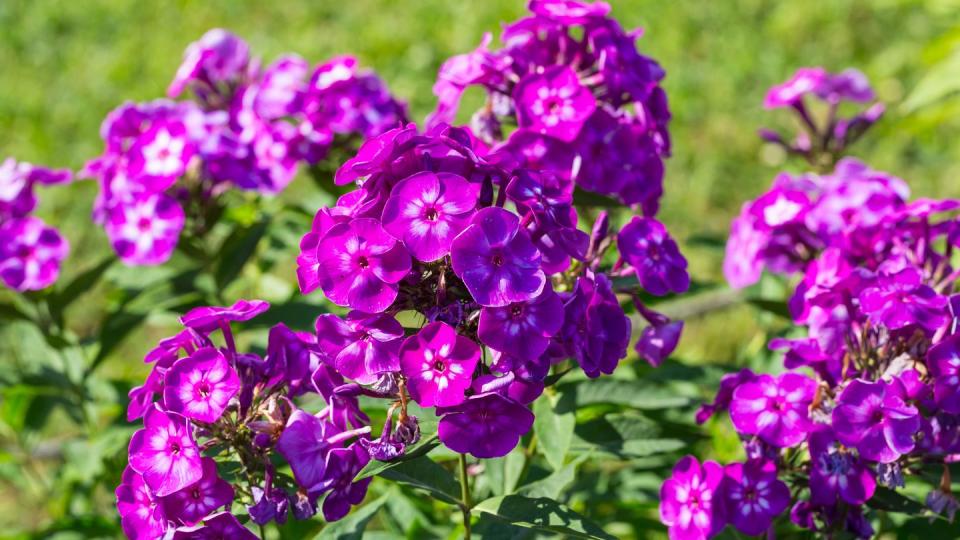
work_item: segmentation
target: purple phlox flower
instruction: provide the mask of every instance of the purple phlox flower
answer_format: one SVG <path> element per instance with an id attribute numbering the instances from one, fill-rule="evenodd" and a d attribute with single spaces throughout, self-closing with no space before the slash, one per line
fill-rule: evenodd
<path id="1" fill-rule="evenodd" d="M 379 461 L 390 461 L 399 457 L 405 453 L 406 443 L 402 437 L 394 436 L 393 431 L 393 418 L 395 407 L 391 407 L 388 412 L 380 437 L 376 439 L 359 439 L 360 443 L 372 459 Z M 417 439 L 419 439 L 419 427 L 416 426 Z M 413 423 L 417 426 L 415 417 L 408 418 L 414 418 Z"/>
<path id="2" fill-rule="evenodd" d="M 755 226 L 754 219 L 750 214 L 750 203 L 745 203 L 740 215 L 732 221 L 730 234 L 726 247 L 723 268 L 724 277 L 733 288 L 743 288 L 759 281 L 764 265 L 761 252 L 768 242 L 770 235 L 769 231 L 764 231 Z"/>
<path id="3" fill-rule="evenodd" d="M 256 93 L 253 104 L 253 109 L 261 118 L 272 120 L 294 115 L 302 110 L 304 95 L 307 89 L 307 78 L 310 66 L 306 60 L 294 54 L 288 54 L 279 58 L 266 68 L 257 86 Z"/>
<path id="4" fill-rule="evenodd" d="M 322 354 L 317 344 L 316 335 L 303 332 L 294 332 L 281 322 L 270 329 L 268 339 L 266 360 L 268 368 L 267 386 L 272 386 L 282 382 L 288 388 L 287 397 L 294 397 L 313 390 L 312 375 L 315 370 L 320 364 Z"/>
<path id="5" fill-rule="evenodd" d="M 876 486 L 876 481 L 872 472 L 855 453 L 849 449 L 842 447 L 832 429 L 827 426 L 819 426 L 809 435 L 809 443 L 811 458 L 810 485 L 811 493 L 811 502 L 822 505 L 835 505 L 838 499 L 852 505 L 862 505 L 873 496 Z"/>
<path id="6" fill-rule="evenodd" d="M 190 44 L 185 51 L 183 60 L 167 91 L 168 96 L 177 97 L 188 84 L 202 97 L 211 93 L 216 94 L 222 85 L 234 85 L 246 77 L 250 62 L 249 47 L 243 40 L 228 31 L 221 29 L 211 29 L 197 41 Z"/>
<path id="7" fill-rule="evenodd" d="M 914 324 L 931 333 L 947 322 L 947 300 L 930 287 L 922 283 L 922 277 L 919 271 L 913 268 L 908 268 L 892 275 L 880 276 L 874 286 L 868 287 L 859 294 L 860 307 L 874 323 L 894 331 Z"/>
<path id="8" fill-rule="evenodd" d="M 934 396 L 938 406 L 948 413 L 960 414 L 960 334 L 953 334 L 934 346 L 928 351 L 926 361 L 934 377 Z"/>
<path id="9" fill-rule="evenodd" d="M 447 173 L 421 172 L 403 180 L 394 187 L 383 211 L 383 224 L 385 229 L 402 242 L 416 259 L 426 262 L 438 260 L 448 254 L 453 240 L 469 223 L 476 203 L 479 185 L 469 183 L 462 177 Z"/>
<path id="10" fill-rule="evenodd" d="M 475 50 L 470 53 L 454 56 L 446 60 L 439 70 L 437 80 L 433 87 L 433 92 L 438 98 L 438 106 L 427 118 L 426 125 L 428 129 L 444 124 L 450 124 L 454 122 L 458 106 L 462 95 L 467 86 L 480 82 L 488 73 L 487 65 L 487 58 L 492 37 L 491 33 L 485 33 L 481 42 Z"/>
<path id="11" fill-rule="evenodd" d="M 370 421 L 368 416 L 361 411 L 357 395 L 340 394 L 336 391 L 345 384 L 343 378 L 334 367 L 321 362 L 314 371 L 311 378 L 315 389 L 327 403 L 327 407 L 322 411 L 321 417 L 331 422 L 340 430 L 348 430 L 350 426 L 358 428 L 368 425 Z"/>
<path id="12" fill-rule="evenodd" d="M 226 409 L 230 401 L 240 389 L 240 378 L 227 359 L 217 348 L 206 347 L 200 349 L 188 357 L 177 361 L 166 373 L 164 379 L 164 405 L 170 411 L 200 422 L 212 423 L 218 420 Z"/>
<path id="13" fill-rule="evenodd" d="M 525 230 L 519 228 L 520 220 L 516 215 L 497 207 L 483 208 L 475 214 L 470 225 L 454 239 L 451 250 L 453 270 L 463 281 L 474 299 L 483 306 L 502 307 L 514 302 L 522 302 L 537 297 L 542 292 L 547 279 L 541 267 L 541 254 L 533 244 Z"/>
<path id="14" fill-rule="evenodd" d="M 141 182 L 149 192 L 159 193 L 164 191 L 174 184 L 177 179 L 185 173 L 196 150 L 189 137 L 187 129 L 182 122 L 157 122 L 137 139 L 130 151 L 130 164 L 127 172 Z"/>
<path id="15" fill-rule="evenodd" d="M 155 404 L 144 416 L 144 428 L 134 434 L 129 445 L 129 463 L 131 468 L 143 475 L 144 480 L 156 496 L 162 497 L 180 490 L 200 480 L 203 475 L 199 450 L 192 436 L 190 427 L 187 419 L 178 414 L 162 410 Z"/>
<path id="16" fill-rule="evenodd" d="M 805 191 L 788 187 L 775 187 L 752 202 L 750 206 L 750 213 L 754 218 L 756 224 L 763 228 L 772 229 L 793 223 L 803 223 L 805 216 L 811 205 L 810 197 Z"/>
<path id="17" fill-rule="evenodd" d="M 543 224 L 550 227 L 559 226 L 574 226 L 576 222 L 570 219 L 574 185 L 569 179 L 549 170 L 536 172 L 524 169 L 519 171 L 510 181 L 506 188 L 506 194 L 508 198 L 516 203 L 520 214 L 525 214 L 529 211 L 534 212 L 534 218 L 547 223 Z"/>
<path id="18" fill-rule="evenodd" d="M 795 339 L 779 338 L 773 338 L 769 344 L 769 349 L 774 350 L 786 349 L 784 356 L 784 366 L 788 369 L 794 369 L 805 366 L 811 366 L 834 359 L 834 357 L 823 352 L 817 340 L 810 338 L 799 338 Z"/>
<path id="19" fill-rule="evenodd" d="M 480 359 L 481 351 L 479 346 L 469 338 L 457 334 L 454 328 L 442 322 L 434 322 L 425 326 L 417 334 L 406 338 L 400 350 L 400 370 L 406 378 L 411 397 L 420 405 L 425 407 L 438 406 L 442 407 L 458 405 L 465 400 L 464 393 L 470 386 L 473 373 Z"/>
<path id="20" fill-rule="evenodd" d="M 351 438 L 364 435 L 370 431 L 369 427 L 346 431 L 341 431 L 331 423 L 298 409 L 291 414 L 276 446 L 277 450 L 287 461 L 290 465 L 297 483 L 302 487 L 310 491 L 325 479 L 325 462 L 327 454 L 334 448 L 339 448 L 342 443 Z"/>
<path id="21" fill-rule="evenodd" d="M 651 365 L 657 367 L 674 351 L 679 341 L 684 325 L 684 321 L 668 321 L 663 324 L 650 324 L 643 329 L 635 347 L 637 354 Z"/>
<path id="22" fill-rule="evenodd" d="M 382 312 L 393 303 L 398 293 L 399 283 L 411 270 L 411 258 L 401 243 L 383 229 L 377 219 L 361 218 L 333 226 L 319 242 L 317 250 L 318 267 L 317 276 L 321 287 L 329 299 L 336 304 L 371 313 Z"/>
<path id="23" fill-rule="evenodd" d="M 589 3 L 575 0 L 531 0 L 528 4 L 528 9 L 537 16 L 548 18 L 562 24 L 571 25 L 588 23 L 602 18 L 610 12 L 610 4 L 601 1 Z"/>
<path id="24" fill-rule="evenodd" d="M 767 443 L 780 447 L 795 446 L 804 440 L 812 425 L 809 416 L 809 407 L 813 400 L 817 385 L 813 379 L 801 374 L 789 372 L 776 377 L 765 374 L 759 375 L 753 380 L 739 385 L 734 392 L 730 407 L 730 417 L 738 432 L 746 434 L 757 435 Z"/>
<path id="25" fill-rule="evenodd" d="M 795 106 L 801 104 L 804 96 L 818 90 L 827 80 L 829 75 L 823 68 L 817 67 L 810 68 L 800 68 L 788 81 L 770 88 L 764 100 L 764 108 L 771 109 L 780 107 Z"/>
<path id="26" fill-rule="evenodd" d="M 258 536 L 242 525 L 232 513 L 225 511 L 206 518 L 202 524 L 191 527 L 179 527 L 172 536 L 172 540 L 259 540 Z"/>
<path id="27" fill-rule="evenodd" d="M 130 422 L 142 417 L 152 406 L 155 395 L 162 394 L 165 374 L 169 368 L 166 366 L 155 365 L 147 377 L 143 385 L 132 388 L 128 394 L 127 420 Z"/>
<path id="28" fill-rule="evenodd" d="M 564 309 L 564 326 L 558 337 L 566 344 L 566 355 L 574 357 L 589 378 L 598 377 L 601 373 L 612 374 L 620 359 L 626 357 L 631 331 L 631 323 L 621 307 L 613 291 L 611 282 L 604 273 L 591 276 L 584 276 L 579 278 L 574 292 L 566 299 Z"/>
<path id="29" fill-rule="evenodd" d="M 872 382 L 857 379 L 850 382 L 840 395 L 832 415 L 833 424 L 836 436 L 846 446 L 855 447 L 865 459 L 886 463 L 893 462 L 903 454 L 911 452 L 915 446 L 914 435 L 920 430 L 921 422 L 917 408 L 904 402 L 901 386 L 892 383 Z"/>
<path id="30" fill-rule="evenodd" d="M 371 314 L 355 311 L 351 311 L 344 320 L 333 314 L 323 314 L 316 319 L 316 333 L 319 347 L 328 358 L 339 373 L 362 384 L 370 384 L 376 381 L 381 373 L 400 370 L 400 364 L 398 355 L 404 334 L 403 326 L 392 316 L 385 314 Z"/>
<path id="31" fill-rule="evenodd" d="M 163 536 L 168 526 L 168 522 L 159 499 L 154 496 L 141 475 L 128 466 L 123 471 L 120 484 L 115 490 L 117 510 L 121 518 L 121 524 L 124 534 L 129 538 L 136 540 L 152 540 Z"/>
<path id="32" fill-rule="evenodd" d="M 297 275 L 301 293 L 307 294 L 319 287 L 318 270 L 319 264 L 317 256 L 317 248 L 321 239 L 336 224 L 349 221 L 350 217 L 341 206 L 330 208 L 321 208 L 315 215 L 310 232 L 304 235 L 300 243 L 300 253 L 297 259 Z"/>
<path id="33" fill-rule="evenodd" d="M 202 476 L 197 482 L 167 496 L 162 499 L 167 519 L 177 520 L 185 525 L 194 525 L 198 523 L 215 510 L 228 504 L 233 500 L 234 491 L 230 484 L 217 475 L 216 464 L 211 458 L 202 458 Z"/>
<path id="34" fill-rule="evenodd" d="M 727 409 L 732 401 L 734 392 L 740 385 L 754 380 L 756 376 L 753 371 L 745 368 L 735 373 L 730 373 L 726 374 L 721 378 L 718 390 L 713 402 L 701 406 L 696 413 L 696 423 L 703 424 L 712 416 Z"/>
<path id="35" fill-rule="evenodd" d="M 528 301 L 512 303 L 502 307 L 482 307 L 479 320 L 478 337 L 487 346 L 522 360 L 532 360 L 539 357 L 547 348 L 551 338 L 560 330 L 563 324 L 563 302 L 548 283 L 540 295 Z"/>
<path id="36" fill-rule="evenodd" d="M 232 322 L 240 322 L 247 321 L 267 311 L 271 305 L 267 302 L 260 300 L 250 300 L 240 299 L 230 306 L 226 307 L 214 306 L 193 308 L 180 318 L 181 324 L 202 334 L 207 334 L 217 329 L 222 329 Z"/>
<path id="37" fill-rule="evenodd" d="M 746 535 L 760 535 L 770 527 L 773 520 L 786 510 L 790 503 L 790 491 L 786 484 L 777 479 L 777 469 L 770 463 L 752 461 L 745 463 L 733 463 L 724 467 L 724 477 L 720 489 L 728 518 L 735 528 Z"/>
<path id="38" fill-rule="evenodd" d="M 356 442 L 348 447 L 331 450 L 326 457 L 323 480 L 310 491 L 317 493 L 329 491 L 324 500 L 322 508 L 325 520 L 329 522 L 341 519 L 348 514 L 351 506 L 360 504 L 365 496 L 372 477 L 368 477 L 354 482 L 354 479 L 370 460 L 370 456 L 360 443 Z"/>
<path id="39" fill-rule="evenodd" d="M 38 218 L 30 216 L 0 223 L 0 280 L 10 288 L 20 291 L 44 289 L 54 283 L 59 277 L 61 263 L 69 254 L 69 244 L 56 229 L 47 225 Z"/>
<path id="40" fill-rule="evenodd" d="M 951 523 L 957 510 L 960 509 L 960 504 L 950 491 L 948 486 L 946 490 L 942 487 L 931 490 L 928 494 L 925 500 L 926 506 L 935 514 L 943 516 Z"/>
<path id="41" fill-rule="evenodd" d="M 562 179 L 571 180 L 575 172 L 575 165 L 579 166 L 577 155 L 572 144 L 530 130 L 518 129 L 510 135 L 506 141 L 496 147 L 495 152 L 511 156 L 518 163 L 518 167 L 534 170 L 550 171 Z"/>
<path id="42" fill-rule="evenodd" d="M 832 174 L 818 177 L 818 188 L 821 193 L 813 208 L 807 213 L 805 221 L 808 228 L 823 238 L 842 236 L 855 230 L 875 227 L 900 212 L 909 196 L 909 188 L 903 180 L 887 173 L 873 170 L 857 159 L 846 157 L 837 163 Z M 862 229 L 855 235 L 847 234 L 837 240 L 843 243 L 871 237 Z"/>
<path id="43" fill-rule="evenodd" d="M 247 509 L 252 521 L 260 525 L 264 525 L 272 521 L 282 524 L 286 522 L 290 500 L 284 491 L 273 486 L 274 471 L 272 466 L 268 466 L 265 475 L 264 487 L 251 486 L 254 504 L 248 505 Z"/>
<path id="44" fill-rule="evenodd" d="M 23 162 L 18 162 L 11 157 L 0 163 L 0 224 L 12 219 L 26 217 L 33 211 L 37 203 L 37 199 L 34 193 L 34 187 L 37 183 L 48 185 L 67 183 L 72 179 L 72 173 L 68 170 L 53 170 Z"/>
<path id="45" fill-rule="evenodd" d="M 659 511 L 661 520 L 669 529 L 670 538 L 686 540 L 705 540 L 719 533 L 727 523 L 719 490 L 724 477 L 724 468 L 714 461 L 706 461 L 701 465 L 695 456 L 686 456 L 675 464 L 672 475 L 661 485 Z"/>
<path id="46" fill-rule="evenodd" d="M 125 264 L 134 266 L 162 264 L 170 258 L 177 244 L 185 219 L 184 211 L 175 199 L 164 194 L 141 195 L 130 202 L 118 205 L 110 209 L 106 224 L 106 231 L 114 250 Z"/>
<path id="47" fill-rule="evenodd" d="M 818 97 L 830 103 L 838 103 L 843 100 L 864 103 L 869 102 L 875 99 L 875 94 L 866 76 L 860 71 L 854 68 L 847 68 L 839 73 L 830 75 L 815 91 Z"/>
<path id="48" fill-rule="evenodd" d="M 576 138 L 583 124 L 596 108 L 596 101 L 590 90 L 581 84 L 575 71 L 568 66 L 549 66 L 543 72 L 530 74 L 522 78 L 514 88 L 513 94 L 519 128 L 527 128 L 568 142 Z"/>
<path id="49" fill-rule="evenodd" d="M 629 223 L 622 228 L 617 237 L 617 244 L 622 258 L 634 268 L 638 279 L 645 290 L 652 294 L 660 296 L 670 292 L 681 293 L 689 289 L 690 279 L 687 270 L 687 261 L 681 254 L 676 244 L 662 224 L 655 219 L 634 216 Z"/>
<path id="50" fill-rule="evenodd" d="M 960 419 L 957 415 L 940 412 L 928 418 L 922 418 L 921 435 L 918 439 L 917 451 L 932 455 L 947 455 L 960 453 Z"/>
<path id="51" fill-rule="evenodd" d="M 521 437 L 531 429 L 535 416 L 524 406 L 507 397 L 495 393 L 475 394 L 456 407 L 437 410 L 443 415 L 439 423 L 438 432 L 441 442 L 453 451 L 484 459 L 502 457 L 515 448 Z"/>

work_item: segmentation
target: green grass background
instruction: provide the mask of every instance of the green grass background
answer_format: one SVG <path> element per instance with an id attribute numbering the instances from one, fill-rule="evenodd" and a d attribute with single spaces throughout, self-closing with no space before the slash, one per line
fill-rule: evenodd
<path id="1" fill-rule="evenodd" d="M 866 72 L 889 110 L 885 119 L 853 152 L 874 166 L 906 178 L 916 196 L 960 197 L 958 123 L 954 104 L 908 112 L 901 104 L 934 65 L 949 57 L 960 41 L 960 2 L 953 0 L 910 1 L 904 0 L 613 0 L 613 14 L 626 27 L 646 28 L 638 48 L 661 62 L 668 74 L 664 84 L 674 116 L 671 126 L 675 155 L 669 160 L 661 219 L 674 232 L 690 259 L 695 280 L 719 282 L 722 252 L 690 239 L 723 236 L 742 203 L 763 191 L 778 170 L 792 167 L 777 150 L 761 145 L 755 133 L 759 126 L 789 127 L 785 113 L 762 110 L 763 92 L 801 66 L 821 65 L 834 71 L 853 66 Z M 0 0 L 0 155 L 40 164 L 77 169 L 101 150 L 98 128 L 104 114 L 125 100 L 147 100 L 162 96 L 180 60 L 184 47 L 211 27 L 225 27 L 242 36 L 266 63 L 286 52 L 296 52 L 315 64 L 337 54 L 353 54 L 385 79 L 395 94 L 409 101 L 413 119 L 420 121 L 435 103 L 431 90 L 437 68 L 446 57 L 473 49 L 484 31 L 497 31 L 501 22 L 518 19 L 525 11 L 521 0 L 276 0 L 271 2 L 159 0 Z M 736 364 L 764 346 L 757 312 L 744 306 L 692 319 L 676 356 L 687 363 Z M 87 181 L 42 192 L 41 215 L 64 231 L 74 249 L 64 271 L 68 275 L 89 267 L 109 251 L 104 234 L 88 220 L 96 186 Z M 108 369 L 138 379 L 145 371 L 139 360 L 155 338 L 147 331 L 138 334 L 110 359 Z M 0 524 L 29 528 L 45 521 L 43 508 L 27 516 L 9 488 L 0 500 Z M 98 298 L 92 294 L 85 299 L 89 313 L 97 313 Z"/>

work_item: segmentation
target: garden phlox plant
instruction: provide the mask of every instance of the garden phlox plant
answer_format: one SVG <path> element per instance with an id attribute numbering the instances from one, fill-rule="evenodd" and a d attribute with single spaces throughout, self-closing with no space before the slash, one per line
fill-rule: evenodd
<path id="1" fill-rule="evenodd" d="M 127 102 L 108 114 L 100 130 L 105 144 L 104 154 L 87 163 L 80 175 L 98 180 L 101 189 L 93 210 L 94 221 L 104 226 L 111 243 L 121 260 L 128 265 L 159 265 L 170 258 L 186 225 L 195 236 L 205 235 L 223 211 L 220 196 L 231 187 L 267 195 L 280 193 L 294 177 L 300 164 L 315 165 L 323 160 L 333 146 L 353 147 L 360 138 L 379 134 L 406 121 L 406 106 L 392 97 L 381 80 L 371 73 L 359 70 L 354 57 L 337 57 L 313 69 L 305 59 L 293 54 L 284 55 L 263 69 L 242 39 L 223 29 L 213 29 L 188 47 L 167 93 L 171 99 L 190 93 L 192 98 L 180 101 L 163 99 L 142 103 Z"/>
<path id="2" fill-rule="evenodd" d="M 804 68 L 784 84 L 771 88 L 764 104 L 770 108 L 785 107 L 794 112 L 804 130 L 792 143 L 771 131 L 762 132 L 767 140 L 781 145 L 817 167 L 817 172 L 777 175 L 770 190 L 746 205 L 733 223 L 724 269 L 728 280 L 735 288 L 757 283 L 763 270 L 799 278 L 787 308 L 802 337 L 772 339 L 769 348 L 783 351 L 784 372 L 774 375 L 745 370 L 724 376 L 715 400 L 699 409 L 698 423 L 726 410 L 744 445 L 745 462 L 726 465 L 685 456 L 662 487 L 660 513 L 673 538 L 710 538 L 729 525 L 747 535 L 765 534 L 781 516 L 820 535 L 849 534 L 866 539 L 874 534 L 867 509 L 879 495 L 904 488 L 906 478 L 926 482 L 926 502 L 932 514 L 952 518 L 958 504 L 950 492 L 949 464 L 960 450 L 960 366 L 960 336 L 956 335 L 960 303 L 954 289 L 959 274 L 952 260 L 958 229 L 955 214 L 960 202 L 953 200 L 910 199 L 905 181 L 841 154 L 880 116 L 882 105 L 869 105 L 875 95 L 863 75 L 851 69 L 834 75 L 820 68 Z M 848 119 L 839 115 L 845 102 L 867 107 Z M 815 114 L 811 101 L 819 101 L 822 115 Z"/>

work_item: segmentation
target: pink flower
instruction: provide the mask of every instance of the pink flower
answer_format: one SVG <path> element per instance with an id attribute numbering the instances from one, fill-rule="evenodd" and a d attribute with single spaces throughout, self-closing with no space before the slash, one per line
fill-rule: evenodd
<path id="1" fill-rule="evenodd" d="M 516 103 L 518 124 L 520 128 L 529 128 L 544 134 L 552 136 L 568 142 L 576 138 L 583 124 L 596 108 L 596 100 L 590 90 L 581 84 L 572 67 L 559 65 L 548 67 L 541 72 L 524 76 L 516 86 L 512 94 Z"/>
<path id="2" fill-rule="evenodd" d="M 197 421 L 211 423 L 217 421 L 223 413 L 229 402 L 240 389 L 240 377 L 220 351 L 212 347 L 201 348 L 190 356 L 176 362 L 166 374 L 164 388 L 164 405 L 171 411 Z"/>
<path id="3" fill-rule="evenodd" d="M 406 378 L 411 397 L 423 407 L 458 405 L 464 401 L 466 389 L 470 387 L 473 373 L 479 361 L 481 352 L 479 346 L 469 338 L 457 334 L 453 327 L 441 322 L 434 322 L 421 329 L 419 333 L 406 339 L 400 349 L 400 361 L 401 371 Z"/>
<path id="4" fill-rule="evenodd" d="M 174 199 L 164 194 L 142 195 L 128 203 L 118 205 L 110 210 L 106 224 L 106 230 L 114 249 L 125 264 L 136 266 L 162 264 L 168 260 L 176 247 L 185 218 L 183 210 Z"/>
<path id="5" fill-rule="evenodd" d="M 144 416 L 144 428 L 134 433 L 129 446 L 129 465 L 135 471 L 143 475 L 144 480 L 156 496 L 163 497 L 180 490 L 198 481 L 202 476 L 201 457 L 187 420 L 179 414 L 163 411 L 155 404 Z"/>

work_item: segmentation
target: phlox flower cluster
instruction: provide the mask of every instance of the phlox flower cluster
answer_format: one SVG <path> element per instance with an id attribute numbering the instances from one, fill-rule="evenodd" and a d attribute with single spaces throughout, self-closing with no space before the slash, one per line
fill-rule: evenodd
<path id="1" fill-rule="evenodd" d="M 72 178 L 72 172 L 65 170 L 53 170 L 8 158 L 0 164 L 0 279 L 6 287 L 19 291 L 38 290 L 46 288 L 55 282 L 59 276 L 61 263 L 69 253 L 69 244 L 59 231 L 32 214 L 37 204 L 35 185 L 54 185 L 68 183 Z"/>
<path id="2" fill-rule="evenodd" d="M 169 259 L 185 226 L 202 236 L 219 215 L 218 197 L 231 187 L 270 195 L 280 192 L 294 177 L 300 164 L 315 165 L 324 159 L 333 145 L 355 146 L 355 139 L 375 135 L 406 121 L 406 106 L 394 99 L 376 75 L 358 70 L 355 58 L 338 57 L 313 69 L 306 60 L 290 53 L 262 69 L 244 41 L 223 29 L 213 29 L 188 47 L 167 94 L 173 99 L 190 91 L 192 98 L 181 102 L 164 99 L 143 103 L 126 103 L 109 113 L 100 130 L 106 147 L 103 154 L 87 163 L 81 174 L 99 180 L 101 190 L 94 208 L 94 221 L 104 226 L 113 247 L 123 262 L 130 265 L 157 265 Z"/>
<path id="3" fill-rule="evenodd" d="M 259 524 L 312 517 L 320 506 L 327 521 L 338 520 L 363 499 L 369 480 L 354 482 L 354 478 L 369 460 L 365 445 L 370 429 L 355 397 L 336 392 L 345 382 L 332 367 L 332 360 L 324 355 L 313 335 L 295 332 L 280 323 L 270 330 L 265 356 L 238 350 L 231 325 L 252 319 L 269 308 L 267 302 L 241 300 L 229 307 L 197 307 L 182 317 L 183 331 L 162 341 L 144 359 L 154 367 L 143 385 L 131 390 L 127 420 L 143 419 L 143 428 L 136 432 L 129 443 L 129 463 L 116 490 L 117 506 L 124 532 L 131 538 L 258 538 L 241 523 L 249 521 Z M 328 405 L 315 415 L 298 408 L 292 400 L 304 394 L 319 394 Z M 285 462 L 292 474 L 276 465 Z M 245 508 L 238 516 L 230 512 Z"/>
<path id="4" fill-rule="evenodd" d="M 324 314 L 317 321 L 317 341 L 340 375 L 355 382 L 354 393 L 388 399 L 402 426 L 392 430 L 389 417 L 380 437 L 367 446 L 373 459 L 390 460 L 405 452 L 408 400 L 439 414 L 439 439 L 450 449 L 485 459 L 507 455 L 535 420 L 527 405 L 541 394 L 552 365 L 574 359 L 589 377 L 612 373 L 627 352 L 632 327 L 617 295 L 634 295 L 640 313 L 648 322 L 636 350 L 655 365 L 675 348 L 682 325 L 644 307 L 636 294 L 642 289 L 656 295 L 684 292 L 689 285 L 685 260 L 662 224 L 651 218 L 635 216 L 616 233 L 604 212 L 592 226 L 591 234 L 582 231 L 573 202 L 573 181 L 546 171 L 512 167 L 515 161 L 477 141 L 469 130 L 440 124 L 421 134 L 412 124 L 369 139 L 336 174 L 336 183 L 354 187 L 332 207 L 321 208 L 301 244 L 298 275 L 303 294 L 320 289 L 331 302 L 349 309 L 347 315 Z M 416 321 L 417 328 L 404 328 L 399 320 Z"/>
<path id="5" fill-rule="evenodd" d="M 687 457 L 680 462 L 661 490 L 661 517 L 674 538 L 709 538 L 729 524 L 744 534 L 764 534 L 779 515 L 788 515 L 794 524 L 828 536 L 844 531 L 856 537 L 870 538 L 874 532 L 864 508 L 881 487 L 898 490 L 909 477 L 931 472 L 943 478 L 929 487 L 928 508 L 951 519 L 957 504 L 950 491 L 948 464 L 960 453 L 960 297 L 954 291 L 959 274 L 952 259 L 960 224 L 955 216 L 960 200 L 910 200 L 905 182 L 853 159 L 814 158 L 817 163 L 837 163 L 829 174 L 778 175 L 771 189 L 747 205 L 734 221 L 724 269 L 733 286 L 745 286 L 757 281 L 763 269 L 800 278 L 789 304 L 789 312 L 804 337 L 773 339 L 770 348 L 784 351 L 785 372 L 777 376 L 744 370 L 724 377 L 714 401 L 698 410 L 698 423 L 725 410 L 744 443 L 746 462 L 724 466 Z M 813 93 L 824 99 L 863 101 L 873 94 L 857 76 L 850 80 L 818 70 L 802 70 L 789 82 L 772 89 L 766 103 L 796 106 L 802 94 Z"/>
<path id="6" fill-rule="evenodd" d="M 667 127 L 670 117 L 666 96 L 659 83 L 666 73 L 656 61 L 638 52 L 635 43 L 643 30 L 626 31 L 609 15 L 610 6 L 603 2 L 585 3 L 574 0 L 530 0 L 528 16 L 504 26 L 500 49 L 490 49 L 492 37 L 488 33 L 475 51 L 451 58 L 442 65 L 433 91 L 440 101 L 427 126 L 454 122 L 463 91 L 472 86 L 482 87 L 487 92 L 486 104 L 472 115 L 471 126 L 475 134 L 487 144 L 497 145 L 526 168 L 550 170 L 584 190 L 617 197 L 626 204 L 640 206 L 646 216 L 655 216 L 662 193 L 663 160 L 671 152 Z"/>

